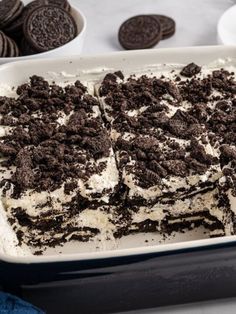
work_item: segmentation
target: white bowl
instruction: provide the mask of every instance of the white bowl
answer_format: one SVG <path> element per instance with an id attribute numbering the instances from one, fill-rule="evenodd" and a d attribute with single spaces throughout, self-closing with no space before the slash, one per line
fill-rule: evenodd
<path id="1" fill-rule="evenodd" d="M 32 55 L 16 57 L 0 58 L 0 64 L 4 64 L 4 63 L 16 61 L 33 59 L 40 58 L 51 58 L 61 56 L 73 55 L 77 55 L 81 54 L 84 42 L 85 35 L 86 29 L 86 19 L 83 13 L 75 7 L 71 6 L 71 14 L 74 18 L 75 21 L 77 25 L 78 35 L 72 40 L 66 44 L 60 47 L 53 49 L 49 51 Z M 23 0 L 24 4 L 26 4 L 32 1 L 24 1 Z"/>
<path id="2" fill-rule="evenodd" d="M 218 40 L 219 44 L 228 45 L 236 45 L 236 5 L 234 5 L 224 12 L 224 13 L 219 20 L 217 29 L 218 31 Z"/>

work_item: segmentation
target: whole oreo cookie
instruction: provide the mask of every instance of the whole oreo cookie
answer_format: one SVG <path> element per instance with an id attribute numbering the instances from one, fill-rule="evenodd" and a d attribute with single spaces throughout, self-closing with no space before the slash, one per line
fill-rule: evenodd
<path id="1" fill-rule="evenodd" d="M 132 49 L 142 49 L 151 48 L 159 42 L 162 37 L 162 33 L 161 26 L 159 22 L 156 18 L 151 15 L 138 15 L 140 16 L 135 16 L 125 21 L 121 26 L 119 30 L 118 37 L 119 41 L 123 48 L 131 50 Z"/>
<path id="2" fill-rule="evenodd" d="M 34 50 L 38 52 L 44 52 L 61 46 L 72 40 L 77 34 L 77 27 L 75 22 L 72 16 L 66 11 L 58 6 L 46 5 L 42 5 L 44 6 L 37 7 L 31 11 L 30 11 L 25 20 L 23 25 L 23 29 L 24 35 L 27 41 L 32 48 Z"/>
<path id="3" fill-rule="evenodd" d="M 166 39 L 170 37 L 175 34 L 176 25 L 175 21 L 171 18 L 167 16 L 161 15 L 152 15 L 153 17 L 157 19 L 157 21 L 161 24 L 162 34 L 162 39 Z"/>
<path id="4" fill-rule="evenodd" d="M 24 21 L 31 10 L 35 9 L 37 7 L 44 5 L 54 5 L 59 6 L 66 10 L 66 11 L 70 12 L 70 5 L 68 1 L 66 0 L 34 0 L 26 5 L 25 8 L 22 3 L 23 9 L 19 12 L 22 14 L 18 15 L 17 13 L 17 18 L 16 18 L 8 25 L 4 28 L 4 32 L 15 40 L 20 43 L 23 37 L 23 25 Z"/>
<path id="5" fill-rule="evenodd" d="M 24 6 L 22 2 L 19 0 L 2 0 L 0 3 L 0 27 L 1 29 L 7 26 L 8 25 L 16 18 L 20 15 L 22 11 Z"/>

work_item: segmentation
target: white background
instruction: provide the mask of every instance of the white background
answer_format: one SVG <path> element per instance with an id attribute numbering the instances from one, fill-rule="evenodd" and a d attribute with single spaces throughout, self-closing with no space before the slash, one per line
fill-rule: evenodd
<path id="1" fill-rule="evenodd" d="M 157 49 L 163 47 L 189 46 L 202 45 L 213 45 L 217 44 L 217 22 L 223 12 L 231 6 L 236 3 L 234 0 L 70 0 L 71 3 L 80 8 L 87 18 L 87 31 L 83 54 L 94 54 L 122 50 L 117 39 L 117 34 L 120 24 L 126 19 L 134 15 L 148 13 L 165 14 L 174 18 L 177 26 L 175 35 L 171 38 L 161 42 L 154 48 Z M 230 314 L 236 313 L 236 299 L 193 304 L 189 305 L 155 309 L 146 311 L 137 311 L 134 313 L 141 314 L 153 313 L 170 314 L 174 313 L 177 314 Z"/>

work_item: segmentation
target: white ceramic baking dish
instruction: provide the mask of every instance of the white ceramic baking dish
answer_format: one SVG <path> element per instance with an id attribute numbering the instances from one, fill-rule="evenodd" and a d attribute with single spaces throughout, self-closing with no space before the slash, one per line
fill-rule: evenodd
<path id="1" fill-rule="evenodd" d="M 53 59 L 31 60 L 12 63 L 0 66 L 0 86 L 7 85 L 13 87 L 26 82 L 30 76 L 36 74 L 44 77 L 47 79 L 62 83 L 72 82 L 79 78 L 82 81 L 96 81 L 107 72 L 118 70 L 122 70 L 128 73 L 142 69 L 147 68 L 155 69 L 158 64 L 171 64 L 175 63 L 186 64 L 190 62 L 194 62 L 201 65 L 210 63 L 216 60 L 229 58 L 233 60 L 236 56 L 236 47 L 212 46 L 198 47 L 178 48 L 110 53 L 111 54 L 92 56 L 77 56 Z M 152 234 L 144 234 L 128 236 L 118 240 L 116 244 L 109 244 L 101 249 L 97 250 L 92 242 L 84 243 L 69 243 L 62 248 L 50 249 L 42 256 L 18 256 L 10 253 L 7 247 L 8 243 L 5 234 L 6 223 L 3 218 L 0 222 L 0 260 L 13 263 L 36 263 L 66 261 L 76 261 L 102 259 L 151 253 L 157 253 L 211 246 L 231 243 L 236 241 L 236 236 L 213 238 L 215 239 L 205 239 L 202 230 L 188 232 L 184 234 L 177 235 L 168 241 L 159 244 L 160 236 Z M 149 239 L 148 245 L 144 240 Z"/>

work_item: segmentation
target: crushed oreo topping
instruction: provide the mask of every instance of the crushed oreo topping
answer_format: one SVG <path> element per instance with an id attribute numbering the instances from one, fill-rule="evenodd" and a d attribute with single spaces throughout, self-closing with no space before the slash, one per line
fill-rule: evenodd
<path id="1" fill-rule="evenodd" d="M 0 152 L 8 159 L 4 162 L 9 166 L 15 166 L 16 169 L 10 180 L 14 187 L 14 191 L 13 196 L 18 198 L 20 193 L 27 189 L 34 189 L 38 192 L 48 190 L 54 190 L 62 185 L 63 182 L 73 180 L 77 178 L 85 179 L 99 171 L 89 160 L 92 159 L 96 161 L 97 159 L 109 156 L 111 144 L 108 134 L 104 127 L 100 117 L 93 117 L 93 107 L 98 105 L 97 100 L 86 93 L 86 88 L 77 80 L 74 85 L 68 85 L 64 89 L 54 84 L 51 85 L 41 77 L 36 76 L 32 76 L 29 84 L 20 85 L 17 89 L 18 98 L 14 99 L 2 98 L 0 101 L 0 110 L 2 114 L 2 119 L 5 125 L 11 126 L 11 132 L 3 137 L 0 146 Z M 64 190 L 68 192 L 68 184 L 70 187 L 75 186 L 68 183 Z"/>
<path id="2" fill-rule="evenodd" d="M 155 185 L 161 185 L 161 179 L 166 177 L 175 176 L 186 177 L 192 174 L 203 174 L 211 167 L 218 164 L 223 157 L 206 153 L 204 145 L 212 145 L 213 152 L 217 143 L 232 145 L 236 140 L 234 131 L 236 118 L 235 105 L 235 82 L 233 78 L 234 73 L 230 73 L 222 69 L 213 72 L 201 79 L 197 76 L 202 68 L 192 62 L 182 69 L 181 75 L 188 78 L 183 80 L 179 75 L 177 80 L 169 81 L 165 76 L 159 77 L 148 77 L 144 75 L 139 77 L 131 76 L 125 80 L 123 76 L 119 81 L 115 73 L 107 74 L 102 83 L 99 92 L 100 97 L 104 97 L 106 116 L 112 127 L 120 136 L 113 139 L 115 149 L 119 154 L 119 167 L 125 168 L 126 172 L 135 175 L 136 183 L 143 188 L 149 188 Z M 187 109 L 182 108 L 183 100 L 189 103 Z M 133 136 L 127 139 L 122 136 L 126 133 Z M 173 113 L 169 112 L 171 107 L 177 107 Z M 183 141 L 182 145 L 177 144 L 179 140 Z M 210 103 L 215 103 L 215 107 L 211 107 Z M 219 96 L 214 96 L 215 91 Z M 153 145 L 153 139 L 157 141 Z"/>
<path id="3" fill-rule="evenodd" d="M 201 67 L 195 64 L 195 63 L 191 63 L 189 64 L 182 69 L 180 73 L 181 75 L 187 77 L 191 77 L 201 72 Z"/>

